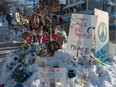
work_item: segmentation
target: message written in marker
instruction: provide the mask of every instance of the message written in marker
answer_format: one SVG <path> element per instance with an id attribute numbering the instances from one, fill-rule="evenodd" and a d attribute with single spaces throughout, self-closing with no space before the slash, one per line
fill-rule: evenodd
<path id="1" fill-rule="evenodd" d="M 88 53 L 89 52 L 89 48 L 81 47 L 77 45 L 71 44 L 71 48 L 74 50 L 80 51 L 82 53 Z"/>
<path id="2" fill-rule="evenodd" d="M 97 16 L 90 15 L 78 14 L 72 14 L 71 18 L 70 29 L 69 33 L 67 46 L 66 50 L 71 52 L 72 55 L 76 56 L 78 52 L 79 53 L 83 53 L 86 54 L 90 52 L 92 48 L 92 37 L 94 34 L 93 30 L 94 31 L 97 19 Z"/>
<path id="3" fill-rule="evenodd" d="M 60 82 L 63 83 L 61 82 L 65 83 L 66 81 L 66 69 L 64 68 L 56 68 L 50 67 L 42 68 L 44 67 L 39 67 L 39 72 L 40 70 L 39 75 L 41 83 L 42 82 L 49 83 L 53 83 Z"/>

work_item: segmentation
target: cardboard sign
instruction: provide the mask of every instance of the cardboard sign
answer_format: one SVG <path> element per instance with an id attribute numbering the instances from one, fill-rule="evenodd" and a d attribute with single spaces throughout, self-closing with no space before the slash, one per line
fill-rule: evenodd
<path id="1" fill-rule="evenodd" d="M 76 56 L 77 53 L 86 54 L 90 52 L 92 48 L 92 37 L 93 35 L 91 34 L 95 33 L 92 31 L 94 31 L 97 19 L 97 16 L 92 15 L 76 14 L 72 14 L 70 26 L 70 28 L 68 40 L 67 46 L 66 50 L 68 51 L 75 56 Z"/>
<path id="2" fill-rule="evenodd" d="M 41 71 L 39 73 L 40 81 L 46 83 L 55 83 L 59 82 L 64 84 L 65 82 L 66 84 L 66 75 L 67 77 L 66 73 L 66 69 L 64 68 L 52 68 L 48 67 L 42 68 L 44 67 L 39 67 L 39 71 Z"/>
<path id="3" fill-rule="evenodd" d="M 98 9 L 94 9 L 95 11 L 95 15 L 99 17 L 98 18 L 95 33 L 96 31 L 95 36 L 96 39 L 95 40 L 96 45 L 95 50 L 96 57 L 100 59 L 102 61 L 104 61 L 108 59 L 109 57 L 109 16 L 107 15 L 110 15 L 106 12 L 102 11 Z"/>

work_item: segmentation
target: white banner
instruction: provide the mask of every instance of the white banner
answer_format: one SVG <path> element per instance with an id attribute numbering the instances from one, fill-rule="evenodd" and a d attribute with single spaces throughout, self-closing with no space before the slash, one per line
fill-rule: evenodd
<path id="1" fill-rule="evenodd" d="M 91 51 L 92 47 L 92 37 L 94 32 L 92 31 L 94 31 L 97 19 L 97 16 L 92 15 L 76 14 L 72 14 L 70 26 L 70 28 L 68 40 L 67 46 L 66 50 L 73 54 L 75 57 L 77 53 L 77 52 L 83 54 L 81 53 L 85 54 L 89 53 Z"/>

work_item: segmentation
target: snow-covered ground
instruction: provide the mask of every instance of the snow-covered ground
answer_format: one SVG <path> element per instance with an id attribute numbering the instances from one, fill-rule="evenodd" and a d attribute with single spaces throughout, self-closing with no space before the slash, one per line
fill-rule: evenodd
<path id="1" fill-rule="evenodd" d="M 19 42 L 24 40 L 21 38 L 22 33 L 23 32 L 19 31 L 10 30 L 8 34 L 6 39 L 16 41 L 17 41 Z"/>
<path id="2" fill-rule="evenodd" d="M 73 56 L 68 52 L 67 53 L 64 49 L 60 50 L 56 51 L 54 55 L 50 58 L 46 57 L 41 57 L 37 55 L 37 53 L 40 49 L 41 46 L 37 44 L 34 44 L 35 47 L 37 51 L 33 52 L 31 47 L 30 46 L 28 50 L 23 51 L 24 54 L 25 51 L 26 55 L 20 56 L 18 56 L 23 52 L 21 51 L 17 50 L 7 55 L 6 61 L 5 62 L 0 72 L 1 72 L 0 79 L 0 87 L 50 87 L 48 85 L 46 86 L 41 84 L 39 74 L 39 67 L 43 67 L 44 66 L 49 67 L 58 66 L 61 68 L 66 68 L 68 73 L 69 70 L 74 70 L 76 75 L 74 78 L 69 78 L 67 74 L 67 79 L 67 80 L 65 84 L 67 85 L 63 86 L 56 84 L 56 87 L 116 87 L 116 56 L 115 56 L 104 63 L 103 63 L 95 58 L 93 56 L 94 62 L 90 62 L 86 60 L 89 60 L 81 57 L 78 58 Z M 22 77 L 15 77 L 17 78 L 13 77 L 16 76 L 16 71 L 17 69 L 21 69 L 24 68 L 27 70 L 28 74 L 31 72 L 31 73 L 27 79 L 21 83 L 16 81 Z M 21 35 L 21 32 L 15 33 L 17 32 L 11 31 L 10 38 L 13 39 L 13 38 L 17 40 L 18 35 Z M 21 84 L 23 86 L 16 86 L 17 84 Z M 64 48 L 66 47 L 66 44 L 64 44 Z M 87 58 L 90 58 L 89 54 Z M 18 75 L 20 73 L 18 72 L 17 72 Z M 19 67 L 20 66 L 22 67 Z M 4 86 L 3 85 L 4 83 Z"/>
<path id="3" fill-rule="evenodd" d="M 26 69 L 28 70 L 28 74 L 29 72 L 33 73 L 24 81 L 25 82 L 19 83 L 23 85 L 22 87 L 50 87 L 48 86 L 41 86 L 39 74 L 39 68 L 37 67 L 47 66 L 51 67 L 56 66 L 56 65 L 60 67 L 68 69 L 67 70 L 67 74 L 69 70 L 73 70 L 76 72 L 76 76 L 73 78 L 68 78 L 68 74 L 67 76 L 68 80 L 67 78 L 66 84 L 67 85 L 63 86 L 57 84 L 56 87 L 116 87 L 116 57 L 114 57 L 108 61 L 105 62 L 105 64 L 101 62 L 97 63 L 98 62 L 95 58 L 94 64 L 92 64 L 86 60 L 84 59 L 86 58 L 80 58 L 74 57 L 69 53 L 63 50 L 57 50 L 54 55 L 50 58 L 46 57 L 41 57 L 37 56 L 35 52 L 33 53 L 28 52 L 25 56 L 19 57 L 20 53 L 21 52 L 14 52 L 8 55 L 7 54 L 7 59 L 4 64 L 0 78 L 0 84 L 4 84 L 5 86 L 6 87 L 19 87 L 15 85 L 18 83 L 18 82 L 13 79 L 15 78 L 12 78 L 14 72 L 16 72 L 16 68 L 20 65 L 22 65 L 22 69 L 26 63 L 27 64 Z M 35 61 L 34 62 L 30 64 L 30 61 L 33 61 L 35 58 Z M 22 62 L 19 62 L 20 59 L 22 59 Z M 12 63 L 12 66 L 9 65 Z M 36 45 L 37 46 L 39 50 L 39 47 Z M 30 48 L 29 50 L 31 50 Z"/>
<path id="4" fill-rule="evenodd" d="M 0 18 L 0 26 L 4 26 L 9 24 L 8 23 L 5 17 L 6 16 L 1 15 Z"/>

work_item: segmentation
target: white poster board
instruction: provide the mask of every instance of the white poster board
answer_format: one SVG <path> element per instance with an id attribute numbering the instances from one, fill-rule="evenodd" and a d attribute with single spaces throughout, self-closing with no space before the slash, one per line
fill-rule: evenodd
<path id="1" fill-rule="evenodd" d="M 56 83 L 60 82 L 61 84 L 65 84 L 66 82 L 66 76 L 67 76 L 66 72 L 66 68 L 60 68 L 46 67 L 39 67 L 39 75 L 40 81 L 48 84 L 52 83 Z M 64 87 L 63 85 L 62 87 Z"/>
<path id="2" fill-rule="evenodd" d="M 108 12 L 103 11 L 98 9 L 94 9 L 96 17 L 97 16 L 98 16 L 97 25 L 96 23 L 96 28 L 95 33 L 96 31 L 95 36 L 96 39 L 95 40 L 96 48 L 95 46 L 95 51 L 96 57 L 100 59 L 102 61 L 104 61 L 108 59 L 109 57 L 109 16 Z"/>
<path id="3" fill-rule="evenodd" d="M 66 50 L 70 52 L 73 56 L 76 56 L 77 54 L 77 52 L 83 54 L 81 53 L 86 54 L 87 54 L 91 51 L 92 47 L 92 37 L 94 33 L 93 31 L 94 31 L 97 19 L 97 16 L 92 15 L 76 14 L 72 14 L 71 19 L 70 28 L 69 33 L 67 46 Z"/>

